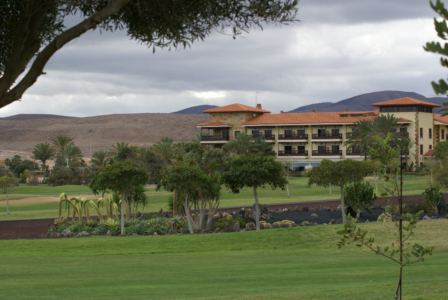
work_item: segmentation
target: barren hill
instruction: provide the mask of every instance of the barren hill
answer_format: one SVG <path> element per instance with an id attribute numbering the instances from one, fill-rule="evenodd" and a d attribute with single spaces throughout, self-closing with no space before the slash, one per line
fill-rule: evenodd
<path id="1" fill-rule="evenodd" d="M 89 157 L 89 129 L 93 129 L 92 138 L 92 152 L 102 149 L 106 150 L 110 149 L 112 144 L 123 141 L 128 142 L 132 145 L 141 146 L 150 146 L 164 136 L 172 137 L 175 142 L 189 142 L 199 130 L 195 126 L 200 123 L 206 122 L 210 119 L 208 114 L 199 115 L 189 114 L 119 114 L 80 118 L 60 118 L 25 120 L 0 120 L 0 150 L 1 154 L 9 156 L 5 151 L 20 151 L 31 152 L 35 145 L 42 142 L 48 142 L 58 134 L 65 134 L 74 138 L 76 145 L 80 147 L 85 157 Z M 24 153 L 16 153 L 25 157 Z"/>

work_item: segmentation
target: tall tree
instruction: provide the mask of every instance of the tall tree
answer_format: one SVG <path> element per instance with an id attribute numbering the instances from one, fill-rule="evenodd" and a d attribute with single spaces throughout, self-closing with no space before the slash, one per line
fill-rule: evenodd
<path id="1" fill-rule="evenodd" d="M 97 195 L 102 193 L 107 190 L 113 191 L 121 197 L 121 234 L 125 235 L 124 222 L 124 205 L 128 198 L 134 191 L 135 186 L 144 185 L 148 181 L 148 176 L 144 170 L 133 166 L 128 162 L 118 162 L 106 167 L 98 174 L 92 180 L 89 185 L 93 193 Z"/>
<path id="2" fill-rule="evenodd" d="M 72 144 L 70 144 L 66 146 L 64 150 L 64 154 L 67 160 L 68 165 L 70 165 L 74 162 L 78 162 L 83 157 L 82 154 L 81 150 L 76 146 Z"/>
<path id="3" fill-rule="evenodd" d="M 125 142 L 117 142 L 114 146 L 113 144 L 111 149 L 109 149 L 109 156 L 113 157 L 117 157 L 121 151 L 122 154 L 124 148 L 125 149 L 129 147 L 129 143 Z"/>
<path id="4" fill-rule="evenodd" d="M 371 139 L 372 133 L 372 121 L 365 120 L 361 120 L 354 123 L 354 127 L 351 133 L 347 137 L 346 141 L 343 143 L 348 147 L 359 148 L 364 156 L 366 161 L 369 152 L 368 148 L 373 140 Z"/>
<path id="5" fill-rule="evenodd" d="M 166 137 L 162 137 L 160 141 L 156 142 L 151 148 L 152 151 L 156 154 L 163 158 L 166 163 L 169 164 L 174 156 L 174 141 L 172 138 L 168 137 L 164 136 Z"/>
<path id="6" fill-rule="evenodd" d="M 347 159 L 335 162 L 324 158 L 319 165 L 311 170 L 310 173 L 308 185 L 312 185 L 315 184 L 319 186 L 328 187 L 329 185 L 341 187 L 341 205 L 342 219 L 344 224 L 346 223 L 346 219 L 344 197 L 344 186 L 347 184 L 362 181 L 366 174 L 371 172 L 372 168 L 370 164 L 364 161 L 358 161 Z"/>
<path id="7" fill-rule="evenodd" d="M 223 183 L 234 193 L 238 193 L 242 188 L 247 187 L 252 188 L 253 190 L 255 201 L 255 213 L 256 229 L 260 231 L 260 222 L 259 224 L 260 214 L 257 189 L 262 186 L 270 185 L 272 189 L 280 188 L 284 190 L 287 180 L 283 177 L 284 171 L 284 167 L 281 162 L 276 162 L 273 156 L 264 156 L 260 153 L 256 154 L 244 154 L 236 157 L 225 164 L 226 170 L 222 175 Z"/>
<path id="8" fill-rule="evenodd" d="M 109 160 L 109 153 L 103 150 L 99 150 L 99 151 L 94 152 L 92 156 L 92 164 L 95 166 L 99 168 L 102 168 L 106 166 Z"/>
<path id="9" fill-rule="evenodd" d="M 400 143 L 402 139 L 406 138 L 405 134 L 401 132 L 397 132 L 398 119 L 392 114 L 385 114 L 387 115 L 382 114 L 374 118 L 374 122 L 372 124 L 372 130 L 370 134 L 371 135 L 370 140 L 371 144 L 373 141 L 373 137 L 379 137 L 384 139 L 390 134 L 389 142 L 392 146 L 396 146 Z"/>
<path id="10" fill-rule="evenodd" d="M 6 195 L 7 210 L 7 214 L 9 214 L 9 210 L 8 193 L 8 189 L 12 187 L 17 184 L 18 180 L 16 178 L 7 176 L 2 176 L 4 177 L 0 177 L 0 189 L 2 189 Z"/>
<path id="11" fill-rule="evenodd" d="M 46 175 L 46 161 L 54 157 L 56 153 L 56 151 L 49 143 L 45 142 L 46 143 L 40 143 L 35 146 L 32 153 L 33 153 L 33 159 L 42 161 L 42 167 L 44 179 L 45 181 Z"/>
<path id="12" fill-rule="evenodd" d="M 20 99 L 27 89 L 34 84 L 42 74 L 47 63 L 55 53 L 66 45 L 86 32 L 97 28 L 110 31 L 126 29 L 130 38 L 153 47 L 153 52 L 157 48 L 178 48 L 190 46 L 193 42 L 206 39 L 213 31 L 225 32 L 225 28 L 232 28 L 234 36 L 255 27 L 262 27 L 262 23 L 275 23 L 286 24 L 295 20 L 297 0 L 256 0 L 252 1 L 232 0 L 110 0 L 106 1 L 88 0 L 2 0 L 0 4 L 0 40 L 3 44 L 0 48 L 0 108 Z M 63 25 L 65 17 L 76 14 L 82 16 L 82 21 L 71 28 L 65 29 Z"/>

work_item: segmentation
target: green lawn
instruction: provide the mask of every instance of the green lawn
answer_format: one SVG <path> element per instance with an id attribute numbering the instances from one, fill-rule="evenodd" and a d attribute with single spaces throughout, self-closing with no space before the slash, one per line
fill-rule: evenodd
<path id="1" fill-rule="evenodd" d="M 1 299 L 337 299 L 392 299 L 397 280 L 398 268 L 386 259 L 354 246 L 338 249 L 336 231 L 340 229 L 341 225 L 331 225 L 221 234 L 187 236 L 179 235 L 160 237 L 135 236 L 119 237 L 94 237 L 77 239 L 11 240 L 0 241 L 0 281 Z M 436 246 L 434 254 L 422 263 L 404 269 L 403 299 L 448 299 L 448 241 L 445 237 L 448 229 L 448 220 L 422 221 L 415 238 L 422 244 Z M 393 239 L 393 224 L 389 223 L 360 224 L 375 233 L 380 244 Z"/>
<path id="2" fill-rule="evenodd" d="M 70 195 L 76 194 L 77 195 L 81 195 L 92 194 L 91 190 L 88 186 L 80 185 L 68 185 L 64 186 L 52 187 L 47 185 L 29 186 L 25 184 L 21 184 L 19 187 L 15 187 L 8 190 L 8 199 L 18 199 L 34 197 L 51 196 L 58 196 L 62 193 L 66 193 Z M 0 200 L 5 200 L 6 196 L 2 190 L 0 193 Z"/>
<path id="3" fill-rule="evenodd" d="M 315 186 L 307 187 L 308 178 L 292 178 L 290 181 L 290 198 L 287 198 L 287 192 L 280 189 L 272 190 L 268 187 L 259 189 L 258 193 L 260 202 L 264 204 L 305 201 L 332 199 L 336 199 L 340 198 L 340 189 L 336 187 L 332 187 L 332 195 L 329 194 L 329 189 Z M 10 203 L 10 215 L 6 215 L 6 201 L 0 201 L 0 220 L 39 218 L 57 217 L 57 203 L 53 202 L 31 203 L 15 203 L 13 199 Z M 12 195 L 22 195 L 27 193 L 28 197 L 40 195 L 45 196 L 59 196 L 63 191 L 70 197 L 75 195 L 90 194 L 91 192 L 88 187 L 82 186 L 72 186 L 54 187 L 41 186 L 35 187 L 22 186 L 10 190 Z M 238 194 L 233 194 L 223 187 L 220 207 L 251 205 L 254 203 L 253 190 L 248 188 L 244 189 Z M 425 188 L 429 186 L 429 178 L 422 176 L 404 176 L 404 194 L 421 194 Z M 167 198 L 171 194 L 165 191 L 156 191 L 155 188 L 151 188 L 147 190 L 150 205 L 145 208 L 145 211 L 157 211 L 160 209 L 166 209 Z M 378 182 L 380 193 L 384 188 L 384 182 Z M 374 180 L 368 180 L 372 185 Z"/>

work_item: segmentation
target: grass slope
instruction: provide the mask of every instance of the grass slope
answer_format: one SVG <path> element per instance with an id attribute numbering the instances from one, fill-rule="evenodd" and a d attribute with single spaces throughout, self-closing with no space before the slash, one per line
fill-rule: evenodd
<path id="1" fill-rule="evenodd" d="M 329 189 L 315 186 L 307 187 L 308 178 L 290 178 L 290 198 L 287 198 L 287 192 L 279 189 L 273 190 L 268 187 L 259 189 L 258 194 L 260 203 L 266 204 L 290 202 L 309 201 L 331 199 L 336 199 L 340 198 L 340 188 L 336 187 L 332 187 L 332 195 L 329 194 Z M 10 215 L 6 215 L 6 201 L 0 201 L 0 220 L 42 218 L 57 217 L 57 203 L 53 202 L 16 203 L 12 200 L 10 203 Z M 23 194 L 27 193 L 28 197 L 40 195 L 45 196 L 59 196 L 63 191 L 70 197 L 77 195 L 83 195 L 92 193 L 87 186 L 65 186 L 52 188 L 47 186 L 30 187 L 26 186 L 11 189 L 11 195 Z M 234 194 L 223 187 L 220 207 L 251 205 L 254 203 L 253 190 L 248 188 L 242 189 L 239 194 Z M 144 211 L 157 211 L 161 209 L 167 210 L 167 201 L 168 197 L 171 193 L 164 191 L 157 191 L 154 187 L 146 190 L 149 197 L 149 204 Z M 403 186 L 404 194 L 421 194 L 429 185 L 428 178 L 423 176 L 405 176 Z M 378 182 L 379 193 L 384 191 L 384 182 Z M 373 185 L 373 180 L 367 180 Z M 0 195 L 3 199 L 5 195 Z"/>
<path id="2" fill-rule="evenodd" d="M 187 236 L 179 235 L 160 237 L 129 236 L 125 237 L 93 237 L 81 239 L 18 240 L 0 241 L 0 286 L 2 299 L 392 299 L 397 280 L 398 268 L 386 259 L 354 246 L 350 246 L 340 250 L 336 246 L 337 238 L 336 233 L 341 225 L 304 227 L 224 234 Z M 448 229 L 448 220 L 421 222 L 415 238 L 423 244 L 436 246 L 435 254 L 423 263 L 404 269 L 404 299 L 448 299 L 447 273 L 448 261 L 448 241 L 442 237 Z M 393 224 L 387 223 L 360 224 L 375 233 L 380 243 L 387 243 L 393 239 Z"/>

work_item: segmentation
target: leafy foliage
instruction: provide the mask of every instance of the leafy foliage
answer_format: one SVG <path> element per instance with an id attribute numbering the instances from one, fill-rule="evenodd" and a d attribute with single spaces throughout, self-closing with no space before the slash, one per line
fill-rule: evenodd
<path id="1" fill-rule="evenodd" d="M 442 197 L 442 193 L 441 193 L 439 188 L 437 187 L 432 186 L 430 187 L 425 189 L 425 191 L 423 194 L 425 199 L 427 203 L 433 207 L 436 214 L 438 214 L 438 210 L 437 206 L 440 204 Z"/>
<path id="2" fill-rule="evenodd" d="M 364 210 L 369 208 L 374 202 L 377 198 L 373 186 L 372 188 L 368 182 L 363 182 L 359 181 L 345 186 L 344 189 L 345 200 L 347 204 L 354 209 L 357 213 L 357 218 L 360 218 L 360 215 Z"/>

